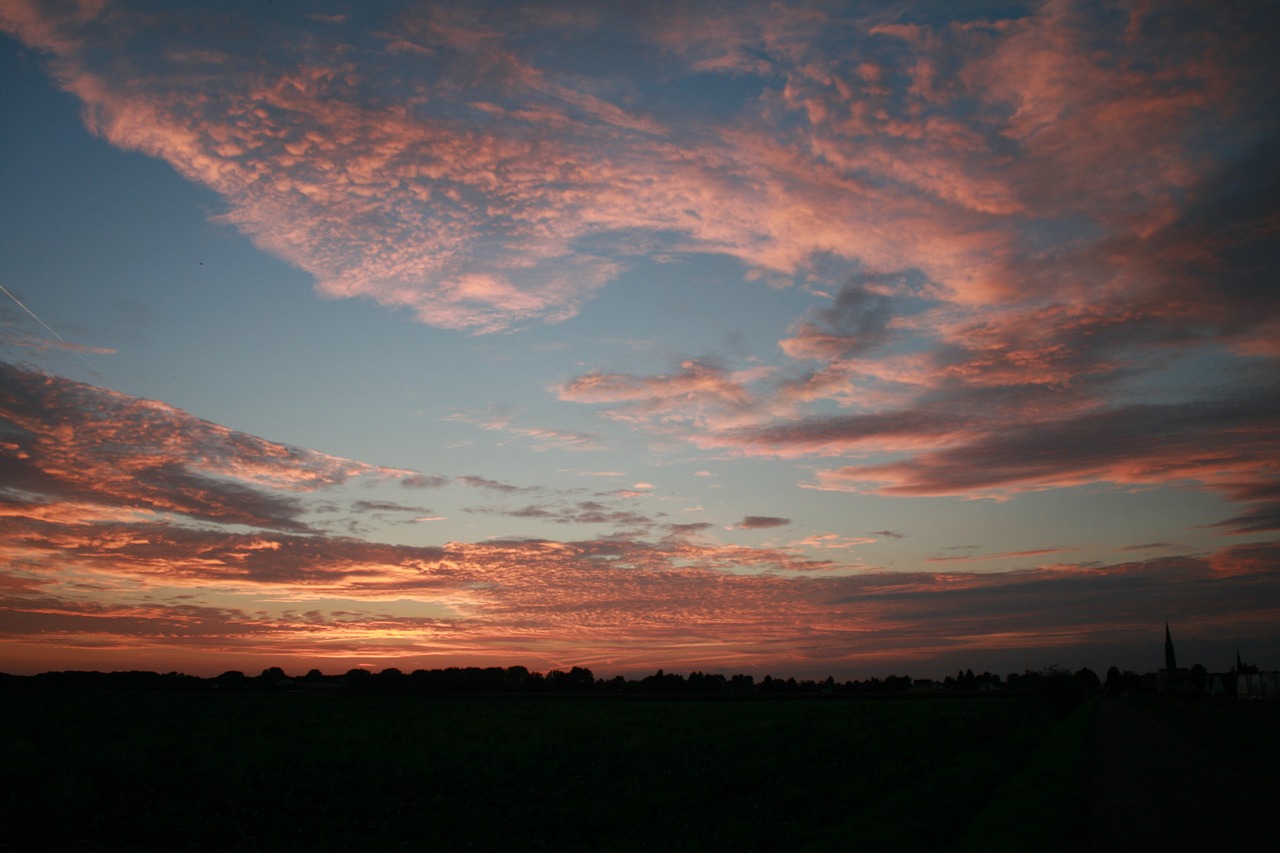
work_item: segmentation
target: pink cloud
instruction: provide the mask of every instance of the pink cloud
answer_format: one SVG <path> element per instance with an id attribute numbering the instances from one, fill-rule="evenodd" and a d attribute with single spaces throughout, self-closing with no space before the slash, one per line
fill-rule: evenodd
<path id="1" fill-rule="evenodd" d="M 968 428 L 965 418 L 945 414 L 903 410 L 863 414 L 819 416 L 793 421 L 783 421 L 757 426 L 736 428 L 695 437 L 695 442 L 708 447 L 730 448 L 748 454 L 790 457 L 809 455 L 832 456 L 857 452 L 907 450 L 927 447 L 934 448 L 962 440 Z"/>
<path id="2" fill-rule="evenodd" d="M 679 373 L 643 377 L 626 374 L 591 373 L 577 377 L 555 389 L 559 398 L 568 402 L 610 404 L 609 416 L 614 419 L 628 421 L 656 420 L 661 421 L 690 420 L 701 423 L 731 421 L 735 415 L 750 405 L 754 398 L 747 386 L 763 374 L 760 370 L 729 371 L 713 364 L 690 360 L 681 363 Z"/>
<path id="3" fill-rule="evenodd" d="M 1244 514 L 1219 522 L 1219 526 L 1238 533 L 1277 529 L 1277 471 L 1269 462 L 1279 453 L 1277 411 L 1250 392 L 1177 404 L 1121 406 L 1088 410 L 1059 419 L 1031 420 L 990 430 L 974 423 L 948 447 L 922 450 L 896 461 L 846 466 L 817 472 L 816 488 L 904 495 L 1006 496 L 1020 492 L 1104 482 L 1133 486 L 1196 482 L 1248 507 Z"/>
<path id="4" fill-rule="evenodd" d="M 1215 161 L 1195 150 L 1203 127 L 1247 120 L 1256 46 L 1246 26 L 1212 13 L 1213 26 L 1190 28 L 1136 15 L 1128 30 L 1099 26 L 1089 11 L 1058 3 L 1010 20 L 978 20 L 940 26 L 844 19 L 816 9 L 752 4 L 727 15 L 701 7 L 662 16 L 632 9 L 621 24 L 664 55 L 661 79 L 701 73 L 757 77 L 759 97 L 736 102 L 722 119 L 687 115 L 639 97 L 628 78 L 584 76 L 518 37 L 568 18 L 515 13 L 493 21 L 447 4 L 390 17 L 371 40 L 319 21 L 325 41 L 342 47 L 317 58 L 304 37 L 273 44 L 273 61 L 192 44 L 164 14 L 144 23 L 169 35 L 159 55 L 132 38 L 144 20 L 125 5 L 106 12 L 91 3 L 58 18 L 23 3 L 8 10 L 5 28 L 54 56 L 58 80 L 84 102 L 89 125 L 114 144 L 159 157 L 228 200 L 227 218 L 260 244 L 315 275 L 320 292 L 410 309 L 423 323 L 492 332 L 534 320 L 563 320 L 626 267 L 626 251 L 583 248 L 600 236 L 665 245 L 676 234 L 677 251 L 719 252 L 782 278 L 805 272 L 819 254 L 875 270 L 918 270 L 959 306 L 1020 302 L 1028 293 L 1016 271 L 1044 260 L 1045 231 L 1088 225 L 1094 242 L 1152 233 L 1170 223 L 1182 194 L 1203 180 Z M 565 38 L 595 39 L 611 20 L 584 14 L 555 31 Z M 196 32 L 224 25 L 209 12 Z M 396 80 L 392 98 L 372 80 Z"/>
<path id="5" fill-rule="evenodd" d="M 1193 606 L 1209 620 L 1240 617 L 1241 592 L 1265 602 L 1274 583 L 1274 542 L 1232 547 L 1206 557 L 1166 557 L 1111 566 L 1065 564 L 993 573 L 889 573 L 804 555 L 870 542 L 867 538 L 818 534 L 779 549 L 721 545 L 704 536 L 710 523 L 669 524 L 601 501 L 548 501 L 504 512 L 548 521 L 629 526 L 634 532 L 581 541 L 511 540 L 415 547 L 291 530 L 281 522 L 248 533 L 208 524 L 199 528 L 156 515 L 154 507 L 177 506 L 175 513 L 224 525 L 241 523 L 240 516 L 208 512 L 209 498 L 193 498 L 192 477 L 175 474 L 191 458 L 219 459 L 219 471 L 248 471 L 264 489 L 315 490 L 370 470 L 365 466 L 274 444 L 198 421 L 178 410 L 24 370 L 7 368 L 5 463 L 24 477 L 6 480 L 8 496 L 0 513 L 0 612 L 4 612 L 5 663 L 53 660 L 225 660 L 227 655 L 331 662 L 373 655 L 385 660 L 548 660 L 568 656 L 601 666 L 628 667 L 655 661 L 711 668 L 739 660 L 846 670 L 883 660 L 926 659 L 1013 648 L 1068 648 L 1139 627 L 1152 600 L 1163 609 Z M 79 469 L 92 444 L 135 473 L 133 490 L 83 483 L 62 469 Z M 1246 424 L 1253 410 L 1243 401 L 1181 416 Z M 366 498 L 352 505 L 357 512 L 417 515 L 424 507 Z M 1274 493 L 1236 475 L 1237 498 L 1264 504 Z M 1020 561 L 1063 550 L 1039 549 L 961 558 Z M 518 487 L 471 475 L 458 481 L 501 493 Z M 74 437 L 56 467 L 43 441 Z M 785 518 L 745 517 L 742 528 L 781 527 Z M 1249 619 L 1262 626 L 1270 610 L 1246 607 Z M 139 447 L 163 447 L 162 461 L 153 464 Z M 990 451 L 1008 460 L 1017 456 L 1015 443 Z"/>
<path id="6" fill-rule="evenodd" d="M 713 669 L 737 661 L 794 671 L 811 667 L 847 672 L 917 661 L 1009 654 L 1084 654 L 1098 642 L 1157 647 L 1158 627 L 1150 612 L 1196 612 L 1206 624 L 1235 624 L 1235 636 L 1262 637 L 1275 590 L 1274 543 L 1232 548 L 1206 558 L 1164 558 L 1106 566 L 1059 565 L 1029 570 L 943 574 L 871 571 L 832 574 L 830 563 L 801 560 L 778 550 L 717 546 L 670 538 L 663 545 L 623 539 L 559 542 L 539 540 L 451 544 L 437 551 L 336 540 L 322 543 L 277 533 L 254 537 L 187 531 L 185 537 L 151 527 L 147 544 L 128 545 L 122 558 L 107 562 L 108 551 L 83 536 L 55 557 L 62 567 L 77 566 L 77 577 L 104 580 L 90 603 L 63 570 L 41 587 L 8 570 L 0 599 L 7 650 L 21 650 L 33 643 L 83 656 L 88 648 L 113 649 L 120 660 L 211 653 L 217 649 L 275 656 L 275 663 L 363 656 L 410 666 L 412 661 L 545 660 L 567 656 L 602 668 L 642 668 L 655 663 Z M 164 598 L 142 602 L 135 586 L 111 584 L 112 578 L 141 580 Z M 249 593 L 253 587 L 271 591 L 273 613 Z M 417 601 L 431 613 L 395 612 L 405 599 Z M 182 570 L 165 576 L 147 567 L 164 559 Z M 213 606 L 200 599 L 215 593 L 224 604 Z M 186 582 L 194 595 L 174 597 Z"/>
<path id="7" fill-rule="evenodd" d="M 30 506 L 33 517 L 61 512 L 100 518 L 123 512 L 174 513 L 205 521 L 300 530 L 305 507 L 295 495 L 333 487 L 360 477 L 402 478 L 414 473 L 383 468 L 269 441 L 205 421 L 156 401 L 145 400 L 0 363 L 4 380 L 0 394 L 0 418 L 8 424 L 10 439 L 0 445 L 0 463 L 7 472 L 4 493 Z"/>
<path id="8" fill-rule="evenodd" d="M 790 547 L 817 549 L 845 549 L 859 545 L 872 544 L 878 540 L 868 537 L 852 537 L 834 533 L 824 533 L 822 534 L 815 534 L 793 542 L 789 543 Z"/>

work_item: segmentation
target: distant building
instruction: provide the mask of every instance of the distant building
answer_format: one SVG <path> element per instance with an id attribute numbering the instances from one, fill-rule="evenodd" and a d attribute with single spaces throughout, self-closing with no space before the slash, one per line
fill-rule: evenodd
<path id="1" fill-rule="evenodd" d="M 1168 624 L 1166 621 L 1164 650 L 1165 666 L 1157 672 L 1157 691 L 1163 694 L 1190 695 L 1198 692 L 1198 687 L 1189 670 L 1181 669 L 1177 666 L 1175 649 Z"/>
<path id="2" fill-rule="evenodd" d="M 1253 672 L 1238 674 L 1236 680 L 1236 697 L 1242 699 L 1275 701 L 1280 698 L 1280 672 Z"/>
<path id="3" fill-rule="evenodd" d="M 1245 664 L 1237 651 L 1235 666 L 1227 672 L 1207 673 L 1202 666 L 1197 665 L 1189 669 L 1177 667 L 1176 654 L 1169 627 L 1166 621 L 1164 650 L 1165 666 L 1156 673 L 1156 688 L 1158 693 L 1181 696 L 1235 697 L 1242 699 L 1280 701 L 1280 672 L 1260 672 L 1256 666 Z"/>

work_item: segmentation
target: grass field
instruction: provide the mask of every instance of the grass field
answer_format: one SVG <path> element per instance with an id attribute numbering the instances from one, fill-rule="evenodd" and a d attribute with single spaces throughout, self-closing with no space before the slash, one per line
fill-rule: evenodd
<path id="1" fill-rule="evenodd" d="M 1134 706 L 1143 713 L 1168 725 L 1192 743 L 1220 757 L 1244 776 L 1272 794 L 1280 795 L 1280 703 L 1223 699 L 1196 701 L 1178 701 L 1158 696 L 1144 696 L 1132 700 Z"/>
<path id="2" fill-rule="evenodd" d="M 1054 828 L 1049 841 L 1067 845 L 1083 784 L 1087 708 L 1066 716 L 1035 699 L 765 700 L 708 701 L 529 697 L 429 699 L 339 696 L 165 694 L 12 690 L 0 693 L 4 734 L 0 760 L 13 789 L 0 806 L 6 840 L 16 849 L 214 849 L 665 850 L 920 849 L 988 847 L 1015 822 L 1040 821 Z"/>

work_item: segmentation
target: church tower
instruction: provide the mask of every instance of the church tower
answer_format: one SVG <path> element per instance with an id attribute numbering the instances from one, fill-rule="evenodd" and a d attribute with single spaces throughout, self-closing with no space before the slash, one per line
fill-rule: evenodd
<path id="1" fill-rule="evenodd" d="M 1164 654 L 1165 658 L 1165 669 L 1172 674 L 1177 668 L 1175 652 L 1168 624 L 1166 621 Z"/>

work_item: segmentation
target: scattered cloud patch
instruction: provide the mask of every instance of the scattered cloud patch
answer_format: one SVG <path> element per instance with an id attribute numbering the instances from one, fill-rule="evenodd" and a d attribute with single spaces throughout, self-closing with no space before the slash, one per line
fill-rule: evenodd
<path id="1" fill-rule="evenodd" d="M 771 516 L 745 516 L 742 520 L 735 525 L 731 529 L 748 530 L 778 528 L 787 526 L 791 524 L 791 519 L 787 518 Z"/>
<path id="2" fill-rule="evenodd" d="M 872 544 L 878 540 L 867 537 L 851 537 L 833 533 L 824 533 L 816 534 L 789 543 L 789 547 L 816 549 L 844 549 L 866 544 Z"/>
<path id="3" fill-rule="evenodd" d="M 439 475 L 429 475 L 414 473 L 401 478 L 400 482 L 403 487 L 410 488 L 427 488 L 436 489 L 446 487 L 450 482 L 450 478 Z"/>
<path id="4" fill-rule="evenodd" d="M 474 475 L 467 475 L 454 478 L 459 482 L 470 487 L 494 491 L 509 494 L 525 491 L 529 487 L 521 487 Z"/>
<path id="5" fill-rule="evenodd" d="M 398 512 L 429 513 L 430 509 L 414 506 L 409 506 L 390 501 L 376 501 L 360 500 L 352 503 L 351 509 L 356 512 Z"/>
<path id="6" fill-rule="evenodd" d="M 925 562 L 931 563 L 954 562 L 980 562 L 1010 559 L 1017 559 L 1072 552 L 1075 548 L 1043 548 L 987 554 L 952 555 L 946 556 L 931 556 L 925 558 Z"/>

